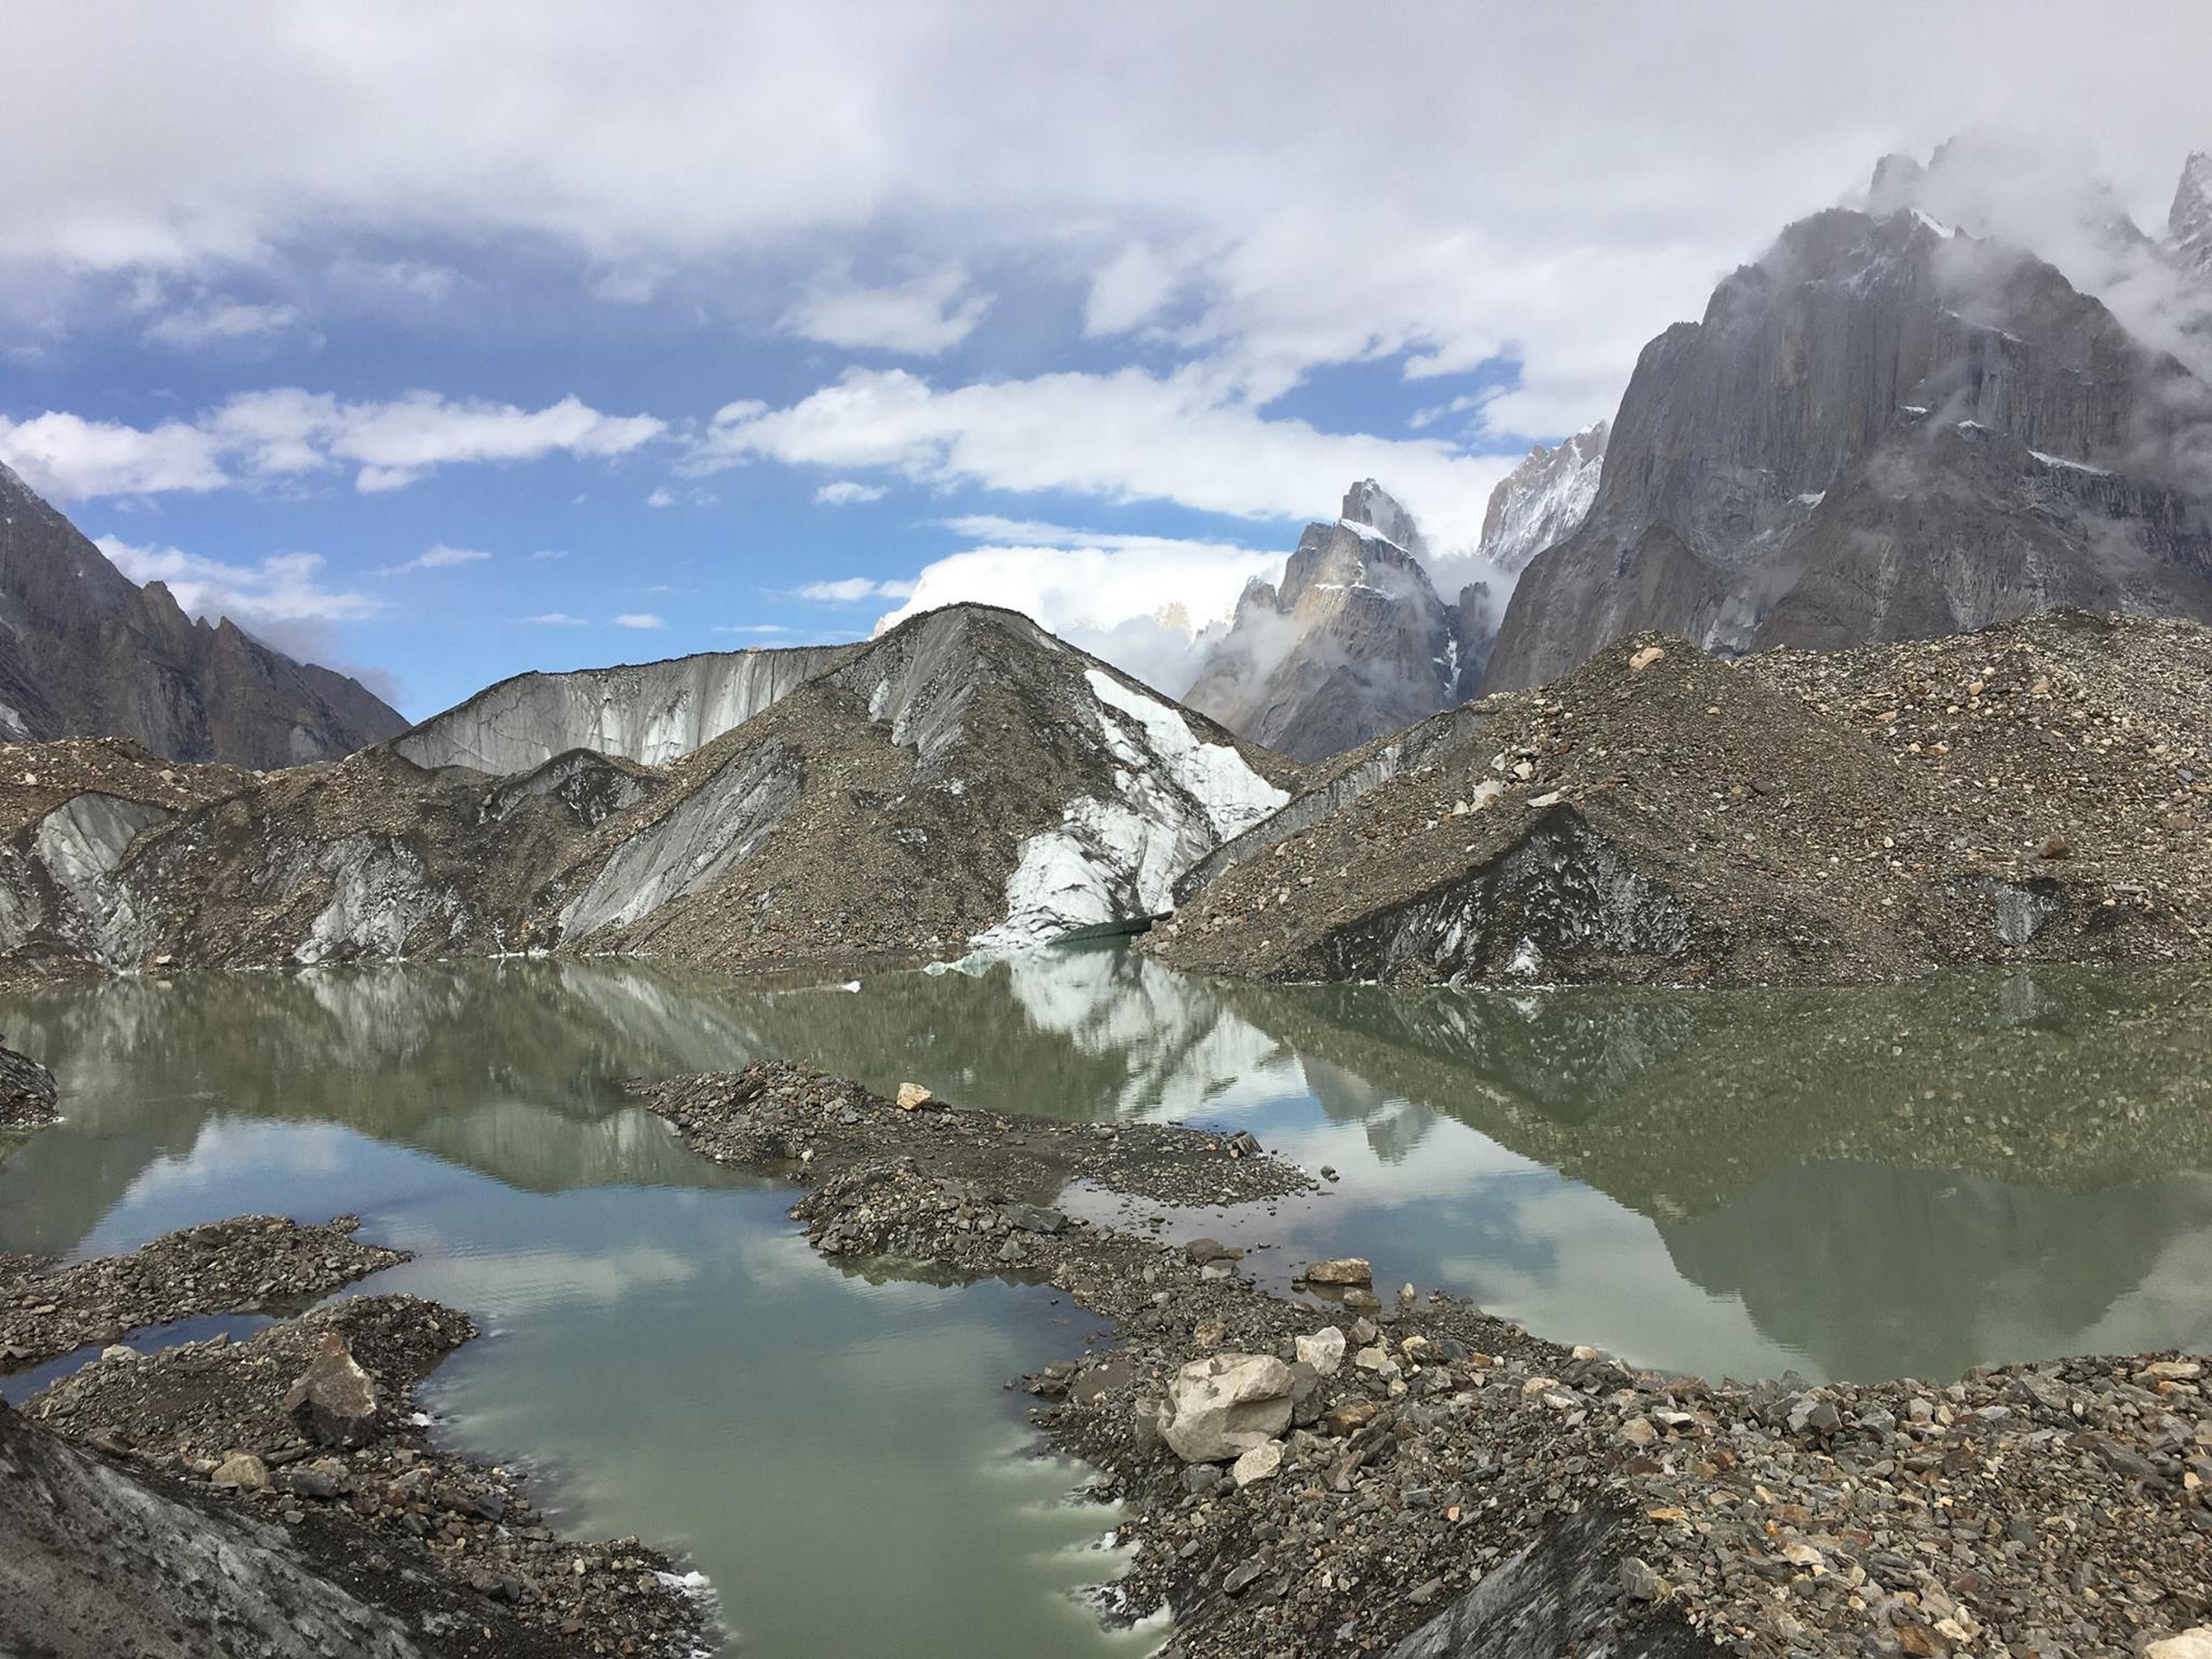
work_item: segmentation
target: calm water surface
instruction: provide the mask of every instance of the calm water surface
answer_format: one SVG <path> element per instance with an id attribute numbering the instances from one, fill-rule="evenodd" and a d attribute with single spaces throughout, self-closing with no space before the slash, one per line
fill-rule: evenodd
<path id="1" fill-rule="evenodd" d="M 189 1223 L 251 1211 L 364 1215 L 366 1235 L 419 1255 L 362 1288 L 412 1290 L 469 1308 L 493 1333 L 449 1361 L 432 1389 L 445 1434 L 475 1452 L 543 1464 L 547 1499 L 576 1530 L 636 1535 L 690 1553 L 721 1592 L 742 1652 L 764 1656 L 1137 1654 L 1151 1637 L 1101 1633 L 1077 1591 L 1112 1573 L 1108 1510 L 1074 1499 L 1081 1469 L 1034 1455 L 1007 1378 L 1078 1350 L 1099 1326 L 1040 1286 L 948 1287 L 817 1259 L 784 1217 L 790 1197 L 694 1158 L 611 1084 L 783 1055 L 889 1088 L 913 1077 L 957 1102 L 1082 1117 L 1179 1117 L 1243 1127 L 1336 1183 L 1270 1212 L 1168 1216 L 1169 1237 L 1205 1230 L 1265 1246 L 1249 1262 L 1278 1280 L 1311 1255 L 1357 1250 L 1386 1285 L 1445 1286 L 1564 1340 L 1594 1342 L 1642 1363 L 1710 1373 L 1949 1376 L 1973 1364 L 2078 1351 L 2212 1346 L 2212 990 L 2203 976 L 2012 975 L 1843 994 L 1389 994 L 1366 987 L 1272 989 L 1193 980 L 1107 947 L 843 988 L 760 992 L 635 966 L 536 962 L 116 982 L 0 1001 L 0 1027 L 61 1078 L 68 1120 L 0 1160 L 0 1250 L 113 1251 Z"/>

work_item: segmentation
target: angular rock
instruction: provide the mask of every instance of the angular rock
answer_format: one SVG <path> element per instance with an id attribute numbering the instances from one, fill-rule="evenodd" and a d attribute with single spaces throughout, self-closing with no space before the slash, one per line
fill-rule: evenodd
<path id="1" fill-rule="evenodd" d="M 236 1452 L 222 1461 L 210 1476 L 210 1484 L 218 1488 L 257 1491 L 267 1488 L 270 1484 L 269 1471 L 262 1459 L 251 1453 Z"/>
<path id="2" fill-rule="evenodd" d="M 334 1330 L 324 1334 L 320 1353 L 287 1393 L 283 1408 L 309 1442 L 341 1450 L 368 1446 L 377 1436 L 378 1408 L 375 1382 L 352 1356 L 341 1334 Z"/>
<path id="3" fill-rule="evenodd" d="M 39 1062 L 0 1046 L 0 1126 L 35 1126 L 52 1121 L 58 1100 L 58 1089 L 51 1072 Z"/>
<path id="4" fill-rule="evenodd" d="M 1271 1440 L 1253 1447 L 1238 1457 L 1231 1468 L 1231 1477 L 1236 1485 L 1240 1489 L 1274 1476 L 1281 1467 L 1285 1450 L 1280 1441 Z"/>
<path id="5" fill-rule="evenodd" d="M 1190 1464 L 1228 1461 L 1281 1434 L 1290 1425 L 1293 1381 L 1289 1368 L 1274 1356 L 1224 1353 L 1184 1364 L 1170 1382 L 1168 1401 L 1160 1420 L 1160 1433 L 1173 1451 Z"/>
<path id="6" fill-rule="evenodd" d="M 906 1111 L 913 1110 L 929 1103 L 933 1097 L 931 1090 L 917 1083 L 903 1082 L 898 1089 L 895 1103 L 899 1109 Z"/>
<path id="7" fill-rule="evenodd" d="M 1311 1366 L 1317 1375 L 1324 1376 L 1334 1375 L 1341 1365 L 1346 1349 L 1344 1333 L 1338 1327 L 1332 1325 L 1309 1336 L 1299 1336 L 1294 1339 L 1297 1362 Z"/>
<path id="8" fill-rule="evenodd" d="M 1363 1258 L 1349 1257 L 1339 1259 L 1318 1261 L 1308 1264 L 1302 1275 L 1309 1284 L 1325 1286 L 1367 1287 L 1372 1284 L 1372 1269 L 1370 1262 Z"/>

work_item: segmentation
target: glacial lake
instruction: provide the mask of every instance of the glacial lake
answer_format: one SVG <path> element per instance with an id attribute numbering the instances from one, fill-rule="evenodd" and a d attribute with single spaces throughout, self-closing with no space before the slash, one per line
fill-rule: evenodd
<path id="1" fill-rule="evenodd" d="M 428 1400 L 451 1444 L 543 1471 L 536 1495 L 563 1527 L 686 1551 L 717 1586 L 740 1652 L 765 1658 L 1142 1654 L 1159 1632 L 1103 1632 L 1079 1592 L 1113 1573 L 1109 1510 L 1077 1498 L 1082 1468 L 1036 1454 L 1012 1380 L 1105 1333 L 1046 1286 L 951 1285 L 813 1255 L 785 1217 L 791 1195 L 692 1156 L 615 1083 L 781 1056 L 855 1077 L 883 1092 L 914 1078 L 954 1103 L 1085 1118 L 1178 1118 L 1247 1129 L 1309 1168 L 1336 1171 L 1322 1194 L 1248 1212 L 1166 1215 L 1163 1237 L 1207 1232 L 1256 1247 L 1246 1265 L 1278 1282 L 1314 1255 L 1368 1255 L 1382 1292 L 1444 1287 L 1563 1341 L 1592 1343 L 1643 1363 L 1712 1375 L 1950 1378 L 1971 1365 L 2077 1352 L 2212 1347 L 2212 976 L 2044 970 L 1844 992 L 1504 994 L 1256 987 L 1186 978 L 1112 945 L 842 986 L 765 991 L 636 964 L 538 961 L 112 982 L 0 999 L 0 1029 L 60 1078 L 66 1122 L 0 1150 L 0 1251 L 111 1252 L 189 1224 L 247 1211 L 362 1215 L 365 1236 L 418 1254 L 355 1291 L 409 1290 L 468 1308 L 489 1332 L 442 1368 Z M 1077 1193 L 1074 1207 L 1142 1224 L 1161 1211 Z"/>

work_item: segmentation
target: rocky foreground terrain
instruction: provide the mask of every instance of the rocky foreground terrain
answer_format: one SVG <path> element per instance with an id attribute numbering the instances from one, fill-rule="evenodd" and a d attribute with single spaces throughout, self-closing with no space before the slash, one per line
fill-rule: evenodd
<path id="1" fill-rule="evenodd" d="M 2192 623 L 2056 613 L 1964 635 L 1832 654 L 1776 651 L 1730 663 L 1654 634 L 1616 643 L 1573 674 L 1539 691 L 1491 696 L 1319 770 L 1286 810 L 1196 867 L 1180 910 L 1143 945 L 1179 968 L 1287 980 L 1828 983 L 1909 976 L 1946 965 L 2048 960 L 2128 963 L 2202 958 L 2212 950 L 2212 633 Z"/>
<path id="2" fill-rule="evenodd" d="M 962 605 L 918 617 L 772 698 L 740 725 L 663 764 L 574 747 L 510 776 L 407 758 L 536 752 L 578 734 L 562 721 L 591 699 L 573 686 L 511 686 L 521 727 L 457 710 L 397 744 L 265 776 L 163 767 L 121 745 L 18 747 L 8 761 L 37 783 L 0 794 L 0 971 L 21 977 L 189 966 L 238 967 L 553 950 L 639 952 L 733 971 L 823 970 L 874 958 L 931 959 L 1136 925 L 1171 906 L 1173 882 L 1202 855 L 1280 805 L 1297 768 L 1156 696 L 1012 613 Z M 594 736 L 661 757 L 765 690 L 753 671 L 694 667 L 659 718 Z"/>
<path id="3" fill-rule="evenodd" d="M 1122 1129 L 950 1109 L 912 1091 L 896 1103 L 834 1078 L 768 1064 L 738 1076 L 675 1080 L 645 1095 L 703 1153 L 805 1183 L 794 1214 L 822 1250 L 919 1258 L 973 1274 L 1034 1274 L 1119 1325 L 1121 1345 L 1052 1364 L 1031 1380 L 1046 1438 L 1102 1469 L 1135 1560 L 1110 1598 L 1120 1618 L 1175 1610 L 1170 1652 L 1213 1657 L 1357 1651 L 1414 1659 L 1574 1652 L 2052 1656 L 2120 1652 L 2191 1659 L 2212 1637 L 2212 1425 L 2201 1360 L 2175 1354 L 2073 1360 L 1978 1372 L 1954 1382 L 1717 1384 L 1637 1370 L 1587 1349 L 1565 1350 L 1441 1295 L 1376 1294 L 1376 1268 L 1361 1260 L 1304 1263 L 1305 1300 L 1268 1294 L 1243 1277 L 1238 1252 L 1203 1238 L 1178 1245 L 1072 1219 L 1052 1207 L 1066 1177 L 1097 1179 L 1123 1163 Z M 1202 1136 L 1189 1142 L 1183 1194 L 1262 1195 L 1298 1183 L 1260 1149 Z"/>
<path id="4" fill-rule="evenodd" d="M 449 1659 L 616 1654 L 690 1659 L 711 1621 L 710 1607 L 666 1557 L 631 1540 L 579 1544 L 540 1525 L 514 1472 L 471 1462 L 430 1444 L 412 1389 L 477 1329 L 464 1313 L 404 1295 L 365 1296 L 276 1321 L 238 1341 L 225 1334 L 144 1354 L 120 1344 L 130 1331 L 202 1314 L 276 1312 L 405 1259 L 351 1238 L 352 1217 L 314 1228 L 273 1217 L 240 1217 L 167 1236 L 133 1253 L 68 1265 L 0 1260 L 0 1372 L 106 1342 L 103 1353 L 0 1417 L 0 1649 L 77 1659 L 223 1653 L 267 1659 L 349 1654 Z"/>

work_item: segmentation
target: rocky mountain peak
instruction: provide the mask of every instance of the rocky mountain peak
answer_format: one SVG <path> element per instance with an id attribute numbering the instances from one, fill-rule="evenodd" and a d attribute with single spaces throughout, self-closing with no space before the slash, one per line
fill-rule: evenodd
<path id="1" fill-rule="evenodd" d="M 2169 214 L 2168 232 L 2171 245 L 2185 260 L 2200 270 L 2212 274 L 2212 154 L 2195 152 L 2187 158 Z"/>
<path id="2" fill-rule="evenodd" d="M 2192 415 L 2212 394 L 2183 365 L 2135 339 L 2114 314 L 2047 261 L 1975 228 L 1972 191 L 1994 176 L 1986 160 L 1947 146 L 1916 183 L 1910 166 L 1885 164 L 1874 193 L 1887 216 L 1833 208 L 1788 226 L 1763 258 L 1722 280 L 1700 322 L 1675 325 L 1645 347 L 1614 423 L 1597 498 L 1578 530 L 1534 556 L 1515 588 L 1489 663 L 1486 690 L 1533 686 L 1569 671 L 1611 639 L 1653 627 L 1727 653 L 1780 644 L 1837 648 L 1971 629 L 2057 606 L 2212 617 L 2212 527 L 2181 463 L 2200 442 Z M 2080 224 L 2107 226 L 2101 197 L 2083 194 Z"/>
<path id="3" fill-rule="evenodd" d="M 1363 480 L 1347 491 L 1338 521 L 1309 524 L 1276 583 L 1255 582 L 1246 588 L 1230 631 L 1208 651 L 1186 701 L 1233 731 L 1297 760 L 1319 760 L 1409 724 L 1462 696 L 1468 652 L 1461 638 L 1457 607 L 1439 597 L 1424 564 L 1427 543 L 1411 514 L 1374 480 Z M 1486 652 L 1487 623 L 1478 632 Z"/>
<path id="4" fill-rule="evenodd" d="M 1898 152 L 1884 156 L 1876 165 L 1868 194 L 1868 212 L 1879 218 L 1915 206 L 1918 192 L 1927 177 L 1927 168 L 1913 156 Z"/>
<path id="5" fill-rule="evenodd" d="M 1523 568 L 1535 555 L 1574 531 L 1588 512 L 1597 493 L 1611 423 L 1600 421 L 1552 447 L 1536 443 L 1519 465 L 1495 487 L 1487 505 L 1478 548 L 1481 555 L 1503 573 L 1512 575 Z"/>
<path id="6" fill-rule="evenodd" d="M 1418 557 L 1427 555 L 1427 546 L 1410 512 L 1371 478 L 1356 482 L 1346 493 L 1343 501 L 1340 522 L 1348 526 L 1363 526 L 1373 530 L 1398 548 Z"/>
<path id="7" fill-rule="evenodd" d="M 0 463 L 0 733 L 13 740 L 91 736 L 128 737 L 166 759 L 275 768 L 334 758 L 398 733 L 406 722 L 365 688 L 341 674 L 292 661 L 227 621 L 219 627 L 189 619 L 164 584 L 135 584 L 67 519 L 5 465 Z"/>

